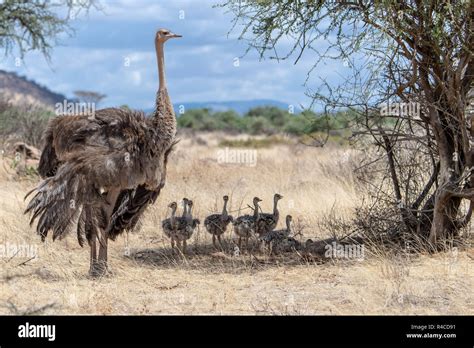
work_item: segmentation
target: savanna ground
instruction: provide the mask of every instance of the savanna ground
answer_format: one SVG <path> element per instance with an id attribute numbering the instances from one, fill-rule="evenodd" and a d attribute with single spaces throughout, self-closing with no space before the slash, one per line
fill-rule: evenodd
<path id="1" fill-rule="evenodd" d="M 109 261 L 114 275 L 95 280 L 88 277 L 89 249 L 79 247 L 74 234 L 60 241 L 42 243 L 22 213 L 26 204 L 23 200 L 24 194 L 36 184 L 37 179 L 17 180 L 7 158 L 0 163 L 0 244 L 5 245 L 27 245 L 36 247 L 38 256 L 34 259 L 9 255 L 0 259 L 0 314 L 474 314 L 473 293 L 473 248 L 430 255 L 399 254 L 395 255 L 366 251 L 364 260 L 330 260 L 324 263 L 306 260 L 296 253 L 271 257 L 256 251 L 242 255 L 233 255 L 233 233 L 230 226 L 225 236 L 225 250 L 220 252 L 211 248 L 211 238 L 203 227 L 191 238 L 188 255 L 172 254 L 169 242 L 161 232 L 161 221 L 167 214 L 167 204 L 186 196 L 194 200 L 194 214 L 203 221 L 206 214 L 222 210 L 222 195 L 230 195 L 230 209 L 236 217 L 239 207 L 245 209 L 255 195 L 261 197 L 263 211 L 271 211 L 273 193 L 278 192 L 285 197 L 280 203 L 281 216 L 279 226 L 283 227 L 285 214 L 292 214 L 301 241 L 328 237 L 328 232 L 321 228 L 320 221 L 332 213 L 349 218 L 362 198 L 362 192 L 353 170 L 364 154 L 341 146 L 314 148 L 296 144 L 281 144 L 268 148 L 257 148 L 257 165 L 218 163 L 220 134 L 183 136 L 169 164 L 166 185 L 156 204 L 149 208 L 140 231 L 119 237 L 109 248 Z"/>

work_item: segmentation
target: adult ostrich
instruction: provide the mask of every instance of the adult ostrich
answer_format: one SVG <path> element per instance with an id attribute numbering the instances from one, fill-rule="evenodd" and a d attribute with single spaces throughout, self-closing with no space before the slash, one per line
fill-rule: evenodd
<path id="1" fill-rule="evenodd" d="M 168 39 L 182 37 L 167 30 L 161 29 L 156 32 L 155 43 L 159 76 L 159 87 L 156 98 L 156 106 L 152 117 L 148 118 L 141 112 L 115 108 L 102 109 L 88 115 L 59 116 L 51 120 L 45 134 L 45 143 L 38 169 L 40 174 L 44 179 L 37 188 L 26 195 L 36 192 L 28 205 L 25 213 L 32 212 L 31 225 L 38 217 L 37 230 L 43 241 L 51 229 L 54 239 L 64 236 L 75 227 L 79 243 L 82 247 L 86 239 L 91 249 L 89 274 L 93 276 L 101 276 L 107 272 L 107 247 L 109 238 L 113 240 L 125 230 L 133 230 L 147 206 L 155 201 L 164 185 L 168 157 L 175 143 L 176 119 L 166 86 L 163 47 Z"/>

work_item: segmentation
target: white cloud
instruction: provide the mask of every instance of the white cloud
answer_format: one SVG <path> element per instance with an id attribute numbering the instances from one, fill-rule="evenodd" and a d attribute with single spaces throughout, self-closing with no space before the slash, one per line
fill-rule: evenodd
<path id="1" fill-rule="evenodd" d="M 139 71 L 136 70 L 131 72 L 131 80 L 133 85 L 135 86 L 139 86 L 141 84 L 142 80 L 142 76 L 140 71 Z"/>
<path id="2" fill-rule="evenodd" d="M 102 106 L 127 105 L 138 108 L 148 108 L 153 106 L 158 82 L 156 61 L 152 38 L 154 30 L 159 26 L 164 26 L 183 34 L 185 38 L 166 43 L 166 71 L 170 93 L 174 102 L 244 100 L 260 98 L 279 100 L 297 105 L 308 100 L 304 95 L 304 83 L 307 72 L 313 64 L 314 55 L 308 51 L 295 66 L 292 60 L 278 62 L 270 60 L 261 61 L 254 51 L 240 58 L 240 67 L 234 67 L 234 58 L 242 56 L 246 47 L 234 39 L 225 39 L 230 26 L 230 16 L 222 14 L 222 10 L 212 9 L 215 0 L 208 1 L 182 0 L 161 2 L 121 0 L 105 2 L 105 11 L 109 14 L 93 13 L 88 20 L 82 19 L 76 23 L 77 37 L 63 40 L 66 47 L 55 47 L 50 67 L 38 53 L 27 54 L 26 66 L 16 67 L 12 58 L 0 63 L 0 68 L 14 70 L 47 86 L 52 90 L 71 96 L 74 90 L 82 89 L 97 91 L 108 95 Z M 328 65 L 322 73 L 327 76 L 333 76 L 341 68 L 336 65 Z M 185 11 L 185 20 L 179 19 L 179 10 Z M 284 48 L 290 43 L 286 42 Z"/>
<path id="3" fill-rule="evenodd" d="M 90 14 L 90 18 L 96 20 L 111 20 L 109 21 L 132 20 L 138 21 L 145 20 L 155 20 L 157 21 L 164 20 L 169 17 L 171 13 L 168 8 L 154 1 L 140 0 L 109 0 L 100 2 L 101 11 L 92 11 Z"/>

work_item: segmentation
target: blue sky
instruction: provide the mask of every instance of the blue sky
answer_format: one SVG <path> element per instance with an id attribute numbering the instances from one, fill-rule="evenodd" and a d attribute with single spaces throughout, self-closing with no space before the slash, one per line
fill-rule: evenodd
<path id="1" fill-rule="evenodd" d="M 306 74 L 314 62 L 315 57 L 308 53 L 301 58 L 297 65 L 293 64 L 294 60 L 276 62 L 268 60 L 260 61 L 256 53 L 252 52 L 242 57 L 246 49 L 245 43 L 237 40 L 237 30 L 228 36 L 231 25 L 232 15 L 211 6 L 220 0 L 176 0 L 170 1 L 134 0 L 101 0 L 103 12 L 92 11 L 88 16 L 81 16 L 72 23 L 76 31 L 73 37 L 61 37 L 60 46 L 54 47 L 50 64 L 38 53 L 32 52 L 27 54 L 21 66 L 15 66 L 15 56 L 4 57 L 0 63 L 0 69 L 15 71 L 71 98 L 73 90 L 92 90 L 108 95 L 101 106 L 114 106 L 126 104 L 135 108 L 152 108 L 158 83 L 156 63 L 153 41 L 156 28 L 166 28 L 183 35 L 183 39 L 169 40 L 165 47 L 167 81 L 173 103 L 190 102 L 263 99 L 273 99 L 294 105 L 308 105 L 311 101 L 304 95 Z M 321 65 L 313 75 L 313 87 L 317 87 L 318 75 L 326 77 L 338 76 L 341 65 Z M 234 63 L 238 56 L 240 61 L 237 68 Z"/>

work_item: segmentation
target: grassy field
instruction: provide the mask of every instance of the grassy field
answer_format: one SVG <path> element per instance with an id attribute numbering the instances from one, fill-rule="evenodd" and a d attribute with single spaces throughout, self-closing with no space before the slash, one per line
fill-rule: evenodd
<path id="1" fill-rule="evenodd" d="M 270 256 L 261 253 L 233 255 L 234 234 L 229 227 L 225 237 L 226 250 L 218 252 L 212 248 L 210 235 L 203 228 L 194 235 L 189 245 L 189 255 L 172 254 L 169 242 L 161 231 L 161 220 L 167 215 L 167 203 L 189 197 L 194 201 L 195 215 L 203 221 L 206 214 L 221 210 L 222 195 L 229 194 L 231 214 L 248 213 L 247 206 L 255 195 L 261 197 L 263 211 L 271 211 L 273 194 L 277 192 L 285 196 L 280 205 L 281 215 L 291 214 L 303 236 L 297 236 L 302 240 L 327 237 L 318 222 L 331 211 L 349 218 L 362 195 L 352 171 L 363 154 L 342 147 L 312 148 L 284 141 L 272 147 L 260 147 L 254 152 L 234 152 L 235 148 L 218 147 L 225 138 L 217 133 L 183 137 L 170 161 L 166 185 L 156 204 L 148 209 L 140 231 L 119 237 L 109 248 L 109 260 L 114 275 L 97 280 L 88 278 L 89 250 L 78 246 L 75 234 L 60 241 L 42 243 L 22 213 L 26 205 L 22 196 L 38 182 L 31 179 L 17 180 L 6 158 L 0 162 L 0 245 L 25 245 L 35 248 L 38 256 L 33 260 L 17 255 L 0 257 L 0 314 L 288 314 L 474 314 L 473 292 L 474 284 L 473 249 L 448 252 L 435 255 L 389 256 L 366 253 L 364 260 L 333 260 L 323 263 L 305 261 L 297 254 Z M 283 227 L 283 217 L 278 224 Z"/>

